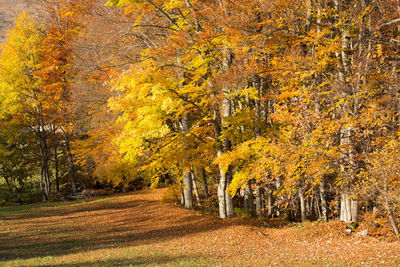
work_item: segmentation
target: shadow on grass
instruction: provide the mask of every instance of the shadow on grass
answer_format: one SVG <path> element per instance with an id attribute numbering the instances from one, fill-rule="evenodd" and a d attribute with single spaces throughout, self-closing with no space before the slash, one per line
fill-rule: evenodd
<path id="1" fill-rule="evenodd" d="M 120 203 L 117 198 L 132 195 L 140 195 L 141 193 L 137 192 L 123 195 L 119 194 L 97 197 L 91 197 L 83 200 L 73 201 L 62 201 L 46 203 L 40 203 L 21 205 L 17 205 L 4 207 L 0 207 L 0 219 L 5 220 L 13 220 L 39 218 L 57 216 L 63 216 L 74 213 L 93 211 L 99 210 L 114 209 L 116 210 L 121 209 Z M 129 203 L 123 203 L 127 205 L 125 208 L 133 207 L 141 204 L 137 201 L 130 206 Z M 113 202 L 106 202 L 110 200 Z"/>
<path id="2" fill-rule="evenodd" d="M 81 262 L 74 264 L 43 264 L 37 266 L 46 267 L 71 267 L 84 266 L 93 267 L 100 266 L 98 267 L 128 266 L 161 266 L 159 265 L 168 266 L 207 266 L 207 262 L 202 259 L 197 257 L 193 257 L 189 258 L 185 256 L 178 256 L 174 257 L 164 256 L 155 256 L 151 257 L 136 257 L 133 259 L 111 259 L 106 261 L 86 262 Z"/>
<path id="3" fill-rule="evenodd" d="M 44 210 L 35 210 L 5 214 L 8 220 L 5 221 L 10 229 L 6 231 L 1 230 L 5 228 L 0 223 L 0 260 L 26 259 L 40 257 L 66 255 L 100 249 L 130 247 L 155 244 L 190 235 L 219 229 L 229 226 L 229 224 L 209 217 L 201 217 L 171 205 L 163 204 L 158 201 L 142 199 L 140 194 L 136 194 L 135 200 L 130 199 L 130 195 L 120 198 L 109 198 L 110 202 L 104 201 L 95 201 L 89 204 L 85 203 L 63 207 L 56 207 Z"/>

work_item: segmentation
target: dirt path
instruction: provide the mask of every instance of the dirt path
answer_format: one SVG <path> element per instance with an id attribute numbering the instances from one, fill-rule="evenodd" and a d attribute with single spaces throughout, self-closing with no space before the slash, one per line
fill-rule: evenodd
<path id="1" fill-rule="evenodd" d="M 168 265 L 184 257 L 187 265 L 192 265 L 190 259 L 202 259 L 192 263 L 201 265 L 232 265 L 241 266 L 289 265 L 381 265 L 400 265 L 400 246 L 399 242 L 389 243 L 370 237 L 344 236 L 342 224 L 335 222 L 325 223 L 318 226 L 308 223 L 296 227 L 270 228 L 260 228 L 261 222 L 257 220 L 232 219 L 223 221 L 216 218 L 201 215 L 193 211 L 186 211 L 176 205 L 161 203 L 162 190 L 148 190 L 137 193 L 90 200 L 77 203 L 58 203 L 48 207 L 36 205 L 27 207 L 9 208 L 0 208 L 0 259 L 5 266 L 31 265 L 50 266 L 92 265 L 105 259 L 106 255 L 119 261 L 109 261 L 110 265 L 128 266 L 138 262 L 145 266 L 149 264 Z M 99 263 L 98 267 L 107 265 Z"/>

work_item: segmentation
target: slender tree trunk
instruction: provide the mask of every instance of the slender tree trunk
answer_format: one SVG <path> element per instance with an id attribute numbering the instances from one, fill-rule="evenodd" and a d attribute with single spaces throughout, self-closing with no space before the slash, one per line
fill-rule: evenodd
<path id="1" fill-rule="evenodd" d="M 180 186 L 181 201 L 181 205 L 184 206 L 185 206 L 185 197 L 183 189 L 183 182 L 182 180 L 179 182 Z"/>
<path id="2" fill-rule="evenodd" d="M 321 201 L 321 205 L 322 217 L 325 221 L 328 221 L 328 205 L 326 200 L 325 183 L 324 177 L 321 181 L 319 188 L 320 197 Z"/>
<path id="3" fill-rule="evenodd" d="M 231 193 L 226 190 L 225 189 L 226 206 L 227 217 L 230 218 L 234 216 L 234 212 L 233 199 Z M 230 183 L 232 179 L 232 175 L 230 175 L 228 181 L 227 179 L 227 184 L 226 188 L 228 188 L 228 186 Z"/>
<path id="4" fill-rule="evenodd" d="M 384 199 L 385 208 L 388 214 L 389 221 L 391 226 L 393 230 L 397 237 L 400 234 L 397 222 L 392 211 L 392 208 L 390 203 L 388 193 L 389 195 L 389 187 L 388 183 L 387 178 L 385 178 Z"/>
<path id="5" fill-rule="evenodd" d="M 359 204 L 359 201 L 355 199 L 352 198 L 351 201 L 351 222 L 357 223 L 358 221 Z"/>
<path id="6" fill-rule="evenodd" d="M 232 169 L 230 165 L 227 171 L 225 171 L 220 168 L 220 179 L 218 187 L 218 191 L 219 207 L 220 218 L 226 218 L 233 217 L 234 213 L 232 197 L 228 191 L 227 193 L 227 189 L 232 179 Z M 227 97 L 227 92 L 224 92 L 225 97 L 222 102 L 222 113 L 220 117 L 218 109 L 213 110 L 216 113 L 215 117 L 220 119 L 221 123 L 221 127 L 225 122 L 225 118 L 228 118 L 231 114 L 231 105 L 230 101 Z M 220 157 L 224 151 L 225 152 L 230 151 L 231 147 L 231 142 L 226 138 L 221 142 L 219 151 L 217 153 L 217 157 Z M 214 126 L 216 133 L 216 137 L 220 136 L 222 128 L 218 125 Z"/>
<path id="7" fill-rule="evenodd" d="M 193 188 L 191 171 L 189 170 L 185 170 L 183 174 L 183 184 L 184 188 L 183 188 L 185 203 L 185 208 L 188 209 L 192 209 L 193 207 L 193 201 L 192 188 Z M 182 131 L 185 133 L 189 131 L 190 127 L 190 122 L 189 113 L 185 113 L 182 119 Z M 185 162 L 188 159 L 183 159 L 183 164 L 184 168 L 188 168 Z M 188 145 L 185 141 L 185 146 L 187 147 Z"/>
<path id="8" fill-rule="evenodd" d="M 209 194 L 207 181 L 207 177 L 206 172 L 204 168 L 201 168 L 201 172 L 203 181 L 203 188 L 205 199 L 208 199 L 209 198 Z"/>
<path id="9" fill-rule="evenodd" d="M 71 177 L 72 194 L 75 195 L 77 194 L 77 184 L 76 177 L 75 166 L 72 152 L 70 146 L 69 139 L 65 133 L 65 143 L 67 155 L 68 163 L 69 167 L 70 179 Z"/>
<path id="10" fill-rule="evenodd" d="M 256 215 L 256 210 L 255 206 L 254 201 L 253 191 L 251 187 L 251 183 L 252 182 L 248 181 L 245 190 L 244 199 L 246 204 L 245 205 L 245 209 L 247 209 L 253 217 L 254 216 Z"/>
<path id="11" fill-rule="evenodd" d="M 7 177 L 7 176 L 4 172 L 3 177 L 5 179 L 7 186 L 9 190 L 9 197 L 12 198 L 13 194 L 13 188 L 8 178 Z"/>
<path id="12" fill-rule="evenodd" d="M 345 194 L 341 194 L 340 201 L 340 221 L 346 222 L 347 221 L 347 217 L 345 212 L 346 210 L 346 204 L 345 200 L 346 196 Z"/>
<path id="13" fill-rule="evenodd" d="M 400 234 L 397 222 L 393 214 L 390 203 L 386 195 L 385 200 L 385 208 L 388 214 L 389 221 L 394 233 L 395 233 L 396 237 L 397 236 Z"/>
<path id="14" fill-rule="evenodd" d="M 55 145 L 54 148 L 54 155 L 55 171 L 55 177 L 56 187 L 56 191 L 58 192 L 60 191 L 59 186 L 59 167 L 58 156 L 57 145 Z"/>
<path id="15" fill-rule="evenodd" d="M 312 217 L 312 198 L 307 198 L 305 199 L 306 211 L 306 217 L 308 218 Z"/>
<path id="16" fill-rule="evenodd" d="M 262 215 L 262 201 L 263 203 L 262 190 L 261 186 L 258 182 L 256 185 L 255 197 L 256 207 L 256 215 L 259 217 L 263 216 Z"/>
<path id="17" fill-rule="evenodd" d="M 272 201 L 272 191 L 271 186 L 267 186 L 266 188 L 267 188 L 266 192 L 267 196 L 267 202 L 268 210 L 268 214 L 267 212 L 268 217 L 271 217 L 272 215 L 273 204 Z"/>
<path id="18" fill-rule="evenodd" d="M 300 187 L 299 192 L 300 207 L 301 213 L 301 218 L 302 222 L 306 221 L 307 220 L 306 213 L 305 199 L 304 192 L 304 188 L 302 187 Z"/>
<path id="19" fill-rule="evenodd" d="M 48 164 L 49 157 L 48 152 L 47 140 L 45 136 L 42 135 L 40 138 L 41 158 L 41 176 L 40 185 L 43 196 L 43 201 L 47 201 L 51 193 L 51 188 L 49 171 Z"/>
<path id="20" fill-rule="evenodd" d="M 185 171 L 184 174 L 183 178 L 183 182 L 184 188 L 183 187 L 184 196 L 184 200 L 185 208 L 188 209 L 192 209 L 193 207 L 193 202 L 192 187 L 192 183 L 191 172 L 189 171 Z"/>
<path id="21" fill-rule="evenodd" d="M 278 217 L 280 216 L 280 212 L 279 207 L 282 201 L 282 197 L 281 196 L 277 196 L 275 200 L 275 206 L 277 207 L 276 210 L 276 216 Z M 275 186 L 278 192 L 279 192 L 280 189 L 281 191 L 282 180 L 281 182 L 282 177 L 281 176 L 277 176 L 275 180 Z"/>
<path id="22" fill-rule="evenodd" d="M 346 222 L 351 222 L 351 213 L 352 215 L 351 210 L 351 200 L 349 194 L 346 194 L 345 202 L 345 206 Z"/>
<path id="23" fill-rule="evenodd" d="M 220 170 L 220 178 L 218 187 L 218 191 L 219 209 L 219 214 L 221 219 L 227 218 L 226 201 L 226 196 L 225 194 L 227 181 L 226 180 L 226 172 L 224 172 L 221 168 Z M 221 154 L 221 152 L 218 153 Z"/>
<path id="24" fill-rule="evenodd" d="M 20 197 L 20 192 L 17 192 L 17 203 L 22 203 L 21 196 Z"/>
<path id="25" fill-rule="evenodd" d="M 193 170 L 191 173 L 193 187 L 195 194 L 198 206 L 201 206 L 201 204 L 198 190 L 197 185 L 195 180 L 195 176 Z"/>
<path id="26" fill-rule="evenodd" d="M 314 210 L 315 214 L 318 218 L 322 218 L 322 213 L 320 207 L 319 194 L 318 194 L 313 197 L 315 197 L 314 202 Z"/>

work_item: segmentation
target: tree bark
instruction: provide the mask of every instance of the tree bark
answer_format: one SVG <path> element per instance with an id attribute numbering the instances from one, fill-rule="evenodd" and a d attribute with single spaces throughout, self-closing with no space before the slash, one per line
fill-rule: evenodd
<path id="1" fill-rule="evenodd" d="M 183 184 L 184 188 L 183 188 L 185 203 L 185 208 L 188 209 L 192 209 L 193 207 L 193 201 L 192 188 L 193 188 L 191 171 L 189 170 L 185 170 L 183 174 Z M 189 113 L 185 113 L 182 119 L 182 131 L 185 133 L 189 131 L 190 127 L 190 122 Z M 183 166 L 188 169 L 188 166 L 184 166 L 186 165 L 185 161 L 188 159 L 184 159 L 183 162 Z M 185 141 L 185 146 L 187 147 L 188 145 Z"/>
<path id="2" fill-rule="evenodd" d="M 263 199 L 262 194 L 262 189 L 260 184 L 258 182 L 256 185 L 255 197 L 256 207 L 256 215 L 259 217 L 263 216 L 262 215 L 262 203 Z"/>
<path id="3" fill-rule="evenodd" d="M 384 202 L 385 208 L 388 214 L 389 221 L 394 233 L 397 235 L 395 236 L 399 236 L 399 230 L 397 222 L 392 211 L 391 202 L 390 204 L 389 197 L 389 187 L 388 180 L 389 179 L 385 178 L 384 192 Z"/>
<path id="4" fill-rule="evenodd" d="M 195 176 L 193 170 L 191 173 L 192 181 L 192 183 L 196 198 L 198 206 L 201 206 L 201 204 L 198 190 L 197 185 L 195 180 Z"/>
<path id="5" fill-rule="evenodd" d="M 345 204 L 345 215 L 346 221 L 344 222 L 351 222 L 351 200 L 349 194 L 346 194 L 346 196 L 344 200 Z"/>
<path id="6" fill-rule="evenodd" d="M 227 182 L 226 179 L 226 172 L 224 172 L 221 168 L 220 171 L 220 178 L 218 187 L 218 191 L 219 209 L 219 217 L 223 219 L 229 217 L 227 216 L 226 203 L 226 194 L 225 194 Z M 221 152 L 220 151 L 218 156 L 220 156 Z"/>
<path id="7" fill-rule="evenodd" d="M 301 218 L 302 222 L 306 221 L 307 220 L 306 213 L 305 199 L 304 192 L 304 188 L 302 187 L 300 187 L 299 192 L 300 207 L 301 213 Z"/>
<path id="8" fill-rule="evenodd" d="M 352 222 L 357 223 L 359 207 L 359 201 L 351 197 L 351 194 L 347 193 L 342 193 L 344 194 L 341 194 L 340 217 L 340 221 L 346 222 L 348 223 Z"/>
<path id="9" fill-rule="evenodd" d="M 394 233 L 395 233 L 396 237 L 397 236 L 400 234 L 397 222 L 393 214 L 390 203 L 386 195 L 385 200 L 385 208 L 388 214 L 389 221 Z"/>
<path id="10" fill-rule="evenodd" d="M 328 205 L 326 200 L 325 183 L 324 177 L 320 183 L 319 190 L 321 202 L 321 204 L 322 218 L 326 221 L 328 221 Z"/>
<path id="11" fill-rule="evenodd" d="M 184 188 L 183 187 L 184 197 L 184 204 L 186 209 L 192 209 L 193 207 L 192 185 L 191 171 L 185 171 L 184 174 L 183 178 L 183 182 Z"/>
<path id="12" fill-rule="evenodd" d="M 41 176 L 40 185 L 43 196 L 43 201 L 47 201 L 51 193 L 50 175 L 49 173 L 48 162 L 49 160 L 47 140 L 43 133 L 41 131 L 40 136 L 41 134 L 40 139 L 41 159 Z"/>
<path id="13" fill-rule="evenodd" d="M 72 191 L 72 194 L 75 195 L 77 194 L 77 184 L 76 177 L 75 166 L 73 156 L 70 145 L 68 136 L 67 136 L 65 132 L 64 136 L 66 149 L 70 175 Z"/>
<path id="14" fill-rule="evenodd" d="M 201 172 L 203 181 L 203 188 L 205 199 L 208 199 L 209 198 L 209 194 L 207 181 L 207 177 L 206 172 L 204 168 L 201 168 Z"/>
<path id="15" fill-rule="evenodd" d="M 351 201 L 351 222 L 357 223 L 358 221 L 359 204 L 359 201 L 355 199 L 352 198 Z"/>
<path id="16" fill-rule="evenodd" d="M 268 217 L 271 217 L 272 215 L 273 204 L 272 199 L 272 191 L 271 186 L 267 186 L 266 188 L 267 188 L 266 192 L 267 196 L 267 202 L 268 210 L 268 214 L 267 212 Z"/>
<path id="17" fill-rule="evenodd" d="M 227 191 L 227 189 L 232 178 L 232 169 L 230 165 L 227 171 L 223 171 L 220 167 L 220 179 L 218 187 L 218 191 L 219 207 L 220 218 L 226 218 L 233 217 L 234 213 L 232 197 Z M 217 108 L 214 109 L 216 119 L 219 119 L 221 123 L 220 125 L 216 124 L 214 126 L 217 138 L 220 136 L 222 128 L 225 122 L 225 118 L 228 118 L 231 114 L 231 105 L 230 101 L 227 97 L 227 92 L 224 92 L 224 98 L 222 102 L 222 111 L 221 116 Z M 229 140 L 225 138 L 220 144 L 219 150 L 217 152 L 217 157 L 221 156 L 223 152 L 231 151 L 231 144 Z"/>
<path id="18" fill-rule="evenodd" d="M 253 191 L 251 187 L 251 183 L 252 182 L 248 181 L 245 190 L 244 198 L 245 204 L 245 209 L 249 211 L 252 216 L 255 216 L 256 214 L 256 209 L 254 204 L 254 200 Z"/>
<path id="19" fill-rule="evenodd" d="M 59 167 L 58 156 L 57 145 L 54 145 L 54 157 L 55 173 L 56 190 L 58 192 L 60 191 L 59 186 Z"/>
<path id="20" fill-rule="evenodd" d="M 180 186 L 181 201 L 181 205 L 184 206 L 185 206 L 185 197 L 183 189 L 183 182 L 182 180 L 179 182 Z"/>

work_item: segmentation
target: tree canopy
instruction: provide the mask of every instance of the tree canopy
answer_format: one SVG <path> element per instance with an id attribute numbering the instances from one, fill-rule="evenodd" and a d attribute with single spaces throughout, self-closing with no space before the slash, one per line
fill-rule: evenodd
<path id="1" fill-rule="evenodd" d="M 28 167 L 35 158 L 40 170 L 40 185 L 44 199 L 49 199 L 60 179 L 72 194 L 93 187 L 96 182 L 126 189 L 137 180 L 156 185 L 166 180 L 180 188 L 179 199 L 188 210 L 203 202 L 218 208 L 221 219 L 234 216 L 236 206 L 241 204 L 253 216 L 285 216 L 294 220 L 340 217 L 343 222 L 358 222 L 361 210 L 381 209 L 386 214 L 395 234 L 399 234 L 397 219 L 399 212 L 399 162 L 396 148 L 399 143 L 399 10 L 393 1 L 297 1 L 251 1 L 151 0 L 135 1 L 117 0 L 53 1 L 43 0 L 40 5 L 44 13 L 43 17 L 20 16 L 9 33 L 0 58 L 0 124 L 8 129 L 1 136 L 6 148 L 0 155 L 12 163 L 18 156 L 27 161 L 26 174 L 36 171 Z M 11 141 L 8 131 L 17 132 L 17 138 Z M 64 178 L 59 177 L 59 160 L 62 164 Z"/>

